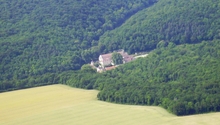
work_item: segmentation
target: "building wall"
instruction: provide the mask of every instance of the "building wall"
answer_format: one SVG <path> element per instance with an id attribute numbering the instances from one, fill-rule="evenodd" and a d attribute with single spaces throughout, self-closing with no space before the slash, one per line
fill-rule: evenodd
<path id="1" fill-rule="evenodd" d="M 99 62 L 102 66 L 103 67 L 107 66 L 111 64 L 112 60 L 103 60 L 102 56 L 100 54 L 99 58 Z"/>
<path id="2" fill-rule="evenodd" d="M 99 62 L 103 67 L 103 59 L 101 55 L 99 57 Z"/>

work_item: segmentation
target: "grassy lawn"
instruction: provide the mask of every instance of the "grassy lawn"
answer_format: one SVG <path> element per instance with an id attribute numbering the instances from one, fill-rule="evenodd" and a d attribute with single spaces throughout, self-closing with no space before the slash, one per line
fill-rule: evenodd
<path id="1" fill-rule="evenodd" d="M 63 85 L 50 85 L 52 86 L 47 86 L 28 89 L 9 92 L 4 93 L 0 93 L 0 125 L 67 125 L 220 125 L 220 113 L 211 113 L 199 115 L 195 115 L 183 117 L 178 117 L 168 113 L 167 111 L 159 107 L 147 106 L 136 106 L 113 104 L 105 102 L 98 101 L 96 98 L 98 91 L 92 90 L 85 90 L 73 88 Z"/>

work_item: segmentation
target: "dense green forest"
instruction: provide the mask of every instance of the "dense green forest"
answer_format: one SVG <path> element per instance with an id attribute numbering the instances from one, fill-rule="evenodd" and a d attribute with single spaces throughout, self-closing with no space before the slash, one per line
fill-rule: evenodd
<path id="1" fill-rule="evenodd" d="M 146 105 L 155 105 L 160 106 L 177 115 L 185 115 L 209 112 L 214 111 L 220 111 L 220 77 L 218 74 L 220 70 L 220 19 L 220 0 L 210 0 L 206 1 L 190 0 L 123 0 L 119 1 L 115 0 L 55 0 L 0 0 L 0 92 L 43 85 L 60 83 L 82 88 L 99 90 L 98 99 L 111 102 L 120 103 Z M 110 52 L 119 49 L 123 49 L 129 53 L 153 50 L 148 57 L 138 59 L 128 64 L 122 65 L 115 69 L 101 74 L 98 73 L 88 65 L 84 65 L 92 60 L 96 60 L 99 54 Z"/>
<path id="2" fill-rule="evenodd" d="M 192 43 L 197 43 L 205 40 L 220 39 L 220 33 L 220 0 L 199 0 L 161 0 L 152 6 L 141 11 L 133 16 L 129 19 L 120 27 L 115 30 L 109 31 L 104 34 L 100 39 L 101 43 L 102 44 L 106 45 L 107 50 L 110 51 L 116 50 L 122 48 L 129 53 L 133 53 L 142 51 L 151 50 L 155 48 L 158 42 L 162 40 L 174 42 L 175 44 Z"/>
<path id="3" fill-rule="evenodd" d="M 96 73 L 90 66 L 83 66 L 81 71 L 77 74 L 72 75 L 66 82 L 67 85 L 89 89 L 97 89 L 101 91 L 98 95 L 98 99 L 111 102 L 126 104 L 153 105 L 163 107 L 172 113 L 180 116 L 185 115 L 202 113 L 216 111 L 220 111 L 220 75 L 218 74 L 220 71 L 220 40 L 216 40 L 212 41 L 204 41 L 198 44 L 186 44 L 177 46 L 171 42 L 167 44 L 164 40 L 158 44 L 158 48 L 150 53 L 147 57 L 138 59 L 137 60 L 118 67 L 116 69 L 100 74 Z"/>
<path id="4" fill-rule="evenodd" d="M 52 80 L 54 76 L 58 77 L 61 72 L 77 70 L 84 64 L 97 59 L 98 55 L 103 52 L 103 47 L 98 45 L 99 37 L 105 32 L 120 26 L 126 20 L 137 12 L 155 3 L 158 0 L 122 0 L 120 1 L 114 0 L 47 0 L 1 0 L 0 3 L 0 75 L 1 73 L 0 82 L 0 91 L 4 91 L 7 89 L 11 89 L 35 86 L 38 84 L 46 84 L 59 83 L 60 81 L 56 79 Z"/>

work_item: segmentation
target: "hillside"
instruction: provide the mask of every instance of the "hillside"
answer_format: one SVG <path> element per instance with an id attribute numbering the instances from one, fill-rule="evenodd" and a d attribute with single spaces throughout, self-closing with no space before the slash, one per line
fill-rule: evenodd
<path id="1" fill-rule="evenodd" d="M 205 42 L 195 45 L 182 45 L 172 48 L 168 45 L 167 47 L 156 50 L 150 54 L 147 58 L 136 61 L 119 68 L 109 74 L 110 78 L 106 80 L 103 89 L 98 96 L 100 100 L 103 100 L 120 103 L 139 104 L 153 105 L 157 105 L 161 106 L 165 108 L 171 112 L 177 115 L 185 115 L 201 113 L 213 111 L 220 111 L 220 82 L 220 78 L 218 74 L 220 71 L 220 59 L 219 61 L 220 53 L 220 41 Z"/>
<path id="2" fill-rule="evenodd" d="M 10 90 L 47 84 L 60 83 L 65 83 L 69 76 L 59 74 L 65 72 L 73 72 L 80 69 L 83 64 L 88 63 L 92 60 L 97 60 L 98 54 L 110 52 L 119 49 L 123 49 L 129 53 L 133 53 L 143 51 L 155 49 L 157 44 L 162 40 L 169 42 L 174 42 L 175 44 L 192 43 L 198 43 L 205 40 L 219 39 L 219 28 L 220 24 L 219 20 L 219 0 L 205 1 L 191 1 L 169 0 L 157 1 L 159 0 L 149 0 L 145 1 L 139 0 L 123 0 L 119 2 L 115 0 L 102 1 L 86 0 L 79 1 L 73 0 L 51 0 L 47 1 L 39 0 L 32 1 L 28 0 L 11 0 L 0 2 L 0 75 L 0 91 Z"/>
<path id="3" fill-rule="evenodd" d="M 205 40 L 220 39 L 220 22 L 219 18 L 220 12 L 220 0 L 210 0 L 206 1 L 192 0 L 161 0 L 149 8 L 144 9 L 133 16 L 128 20 L 120 27 L 114 30 L 105 33 L 100 39 L 100 44 L 104 44 L 108 51 L 116 50 L 122 48 L 130 53 L 133 53 L 141 51 L 151 50 L 155 48 L 158 42 L 162 40 L 169 42 L 173 42 L 176 44 L 193 43 L 197 43 Z"/>
<path id="4" fill-rule="evenodd" d="M 65 71 L 78 70 L 84 64 L 96 59 L 102 51 L 101 47 L 97 46 L 99 38 L 104 32 L 108 31 L 120 26 L 122 23 L 137 12 L 155 3 L 158 0 L 148 0 L 144 1 L 140 0 L 123 0 L 119 1 L 115 0 L 46 0 L 2 0 L 0 3 L 0 75 L 1 73 L 0 82 L 0 91 L 3 91 L 7 89 L 21 88 L 26 87 L 37 86 L 37 84 L 49 84 L 63 82 L 53 77 L 58 77 L 58 74 Z"/>
<path id="5" fill-rule="evenodd" d="M 162 106 L 169 111 L 177 115 L 188 115 L 216 111 L 220 111 L 220 79 L 219 75 L 220 69 L 220 19 L 220 0 L 211 0 L 207 1 L 189 0 L 185 1 L 177 0 L 124 0 L 120 1 L 112 0 L 80 0 L 49 0 L 45 1 L 41 0 L 5 0 L 0 2 L 0 92 L 43 85 L 60 83 L 82 88 L 99 90 L 98 99 L 111 102 L 127 104 L 150 105 Z M 81 66 L 93 60 L 96 60 L 99 54 L 104 53 L 111 52 L 118 49 L 123 49 L 129 53 L 153 50 L 147 58 L 142 58 L 130 63 L 120 66 L 114 70 L 100 74 L 87 65 Z"/>
<path id="6" fill-rule="evenodd" d="M 70 80 L 67 81 L 67 85 L 90 89 L 97 89 L 101 91 L 98 95 L 98 99 L 106 101 L 125 104 L 146 105 L 151 105 L 160 106 L 178 116 L 202 113 L 220 111 L 220 79 L 219 75 L 220 69 L 220 40 L 215 40 L 213 41 L 204 41 L 198 44 L 186 44 L 177 46 L 174 44 L 170 43 L 164 46 L 158 46 L 158 48 L 150 53 L 147 57 L 138 59 L 137 60 L 118 67 L 114 70 L 99 74 L 92 73 L 92 69 L 84 68 L 77 74 L 71 75 Z"/>

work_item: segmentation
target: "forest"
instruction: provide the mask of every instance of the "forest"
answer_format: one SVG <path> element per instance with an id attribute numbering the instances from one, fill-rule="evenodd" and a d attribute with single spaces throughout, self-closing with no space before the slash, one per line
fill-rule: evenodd
<path id="1" fill-rule="evenodd" d="M 123 48 L 126 52 L 133 53 L 143 51 L 151 50 L 156 48 L 157 43 L 163 40 L 172 42 L 178 45 L 181 44 L 188 43 L 193 44 L 201 42 L 203 40 L 211 40 L 220 38 L 220 22 L 219 18 L 220 12 L 220 0 L 197 1 L 199 0 L 162 0 L 152 6 L 141 11 L 133 16 L 127 20 L 125 24 L 120 27 L 116 29 L 111 31 L 107 31 L 104 35 L 101 36 L 100 40 L 102 44 L 106 45 L 107 50 L 111 51 Z"/>
<path id="2" fill-rule="evenodd" d="M 179 116 L 217 111 L 220 111 L 219 88 L 220 90 L 220 77 L 218 74 L 220 70 L 219 61 L 220 51 L 220 22 L 219 18 L 220 12 L 220 0 L 211 0 L 207 1 L 189 0 L 184 1 L 178 0 L 123 0 L 119 1 L 113 0 L 49 0 L 45 1 L 41 0 L 2 0 L 0 3 L 0 92 L 8 91 L 51 84 L 64 84 L 76 87 L 88 89 L 95 89 L 99 90 L 98 99 L 116 103 L 144 105 L 153 105 L 160 106 L 166 109 L 170 112 Z M 97 60 L 99 54 L 111 52 L 119 49 L 123 49 L 130 54 L 146 51 L 151 51 L 148 57 L 138 59 L 130 63 L 120 66 L 114 70 L 99 74 L 87 64 L 93 60 Z"/>
<path id="3" fill-rule="evenodd" d="M 0 91 L 12 90 L 15 89 L 41 85 L 42 84 L 49 84 L 60 83 L 58 79 L 52 80 L 54 76 L 59 77 L 59 73 L 63 72 L 67 72 L 80 69 L 82 65 L 97 59 L 99 54 L 103 52 L 103 47 L 98 44 L 99 37 L 105 32 L 109 30 L 112 30 L 119 26 L 132 15 L 145 8 L 154 4 L 158 0 L 123 0 L 119 1 L 115 0 L 46 0 L 4 0 L 0 2 L 0 75 L 1 73 L 0 82 Z"/>
<path id="4" fill-rule="evenodd" d="M 157 49 L 150 52 L 148 56 L 144 58 L 140 58 L 135 61 L 120 66 L 113 70 L 102 73 L 95 73 L 96 71 L 87 65 L 83 66 L 79 73 L 70 76 L 70 79 L 66 81 L 66 84 L 75 87 L 100 90 L 97 98 L 100 100 L 117 103 L 127 104 L 160 106 L 172 113 L 179 116 L 203 113 L 216 111 L 220 111 L 220 77 L 218 73 L 220 72 L 220 40 L 215 40 L 211 41 L 204 41 L 198 44 L 190 44 L 176 45 L 172 42 L 168 43 L 164 41 L 158 42 Z"/>

